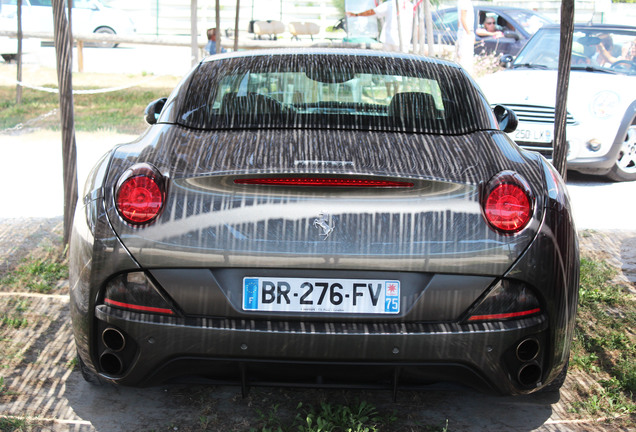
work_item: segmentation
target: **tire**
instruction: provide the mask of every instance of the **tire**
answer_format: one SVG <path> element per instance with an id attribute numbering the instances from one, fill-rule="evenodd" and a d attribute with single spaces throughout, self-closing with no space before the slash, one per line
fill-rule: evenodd
<path id="1" fill-rule="evenodd" d="M 118 43 L 106 42 L 94 42 L 96 43 L 85 44 L 90 47 L 109 48 L 114 48 L 118 46 Z M 99 27 L 92 33 L 97 34 L 112 35 L 116 35 L 116 32 L 112 28 L 108 27 Z"/>
<path id="2" fill-rule="evenodd" d="M 563 385 L 567 376 L 568 367 L 570 362 L 568 360 L 561 371 L 554 380 L 540 390 L 539 389 L 539 393 L 547 393 L 558 392 Z"/>
<path id="3" fill-rule="evenodd" d="M 98 376 L 98 375 L 91 371 L 88 367 L 83 361 L 80 355 L 78 353 L 77 357 L 80 371 L 85 381 L 92 385 L 96 386 L 100 386 L 104 384 L 104 380 Z"/>
<path id="4" fill-rule="evenodd" d="M 617 182 L 626 181 L 632 181 L 636 180 L 636 123 L 633 122 L 631 126 L 628 129 L 624 141 L 622 145 L 616 162 L 608 174 L 606 174 L 607 178 Z"/>

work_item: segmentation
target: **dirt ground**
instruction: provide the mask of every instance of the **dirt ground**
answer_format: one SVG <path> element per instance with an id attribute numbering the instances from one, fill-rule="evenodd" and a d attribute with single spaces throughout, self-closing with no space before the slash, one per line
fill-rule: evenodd
<path id="1" fill-rule="evenodd" d="M 119 387 L 108 384 L 98 388 L 84 382 L 74 362 L 75 353 L 68 310 L 68 287 L 66 282 L 47 295 L 0 291 L 0 305 L 5 309 L 18 300 L 28 303 L 28 325 L 0 341 L 14 347 L 7 352 L 16 353 L 3 360 L 4 391 L 0 391 L 0 414 L 26 419 L 34 425 L 32 430 L 53 431 L 147 431 L 248 430 L 258 424 L 261 413 L 270 413 L 273 406 L 278 406 L 279 415 L 293 415 L 299 402 L 318 405 L 322 400 L 340 404 L 362 399 L 376 406 L 381 413 L 390 414 L 394 412 L 413 426 L 411 430 L 439 430 L 448 423 L 448 431 L 613 431 L 617 428 L 597 418 L 591 418 L 572 412 L 572 405 L 577 399 L 577 388 L 598 385 L 582 372 L 572 369 L 560 394 L 531 395 L 520 397 L 503 397 L 484 394 L 463 387 L 439 383 L 419 391 L 400 391 L 394 403 L 390 391 L 284 389 L 270 388 L 252 388 L 247 398 L 242 398 L 240 388 L 231 386 L 169 385 L 142 389 Z M 0 276 L 19 262 L 36 247 L 58 244 L 62 233 L 62 219 L 58 218 L 0 219 Z M 617 277 L 636 287 L 636 232 L 585 231 L 580 234 L 582 255 L 606 261 L 619 270 Z"/>

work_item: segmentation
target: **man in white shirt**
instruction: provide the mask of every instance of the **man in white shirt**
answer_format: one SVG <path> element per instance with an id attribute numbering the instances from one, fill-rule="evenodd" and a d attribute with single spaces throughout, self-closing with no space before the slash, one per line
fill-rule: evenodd
<path id="1" fill-rule="evenodd" d="M 407 0 L 387 0 L 376 7 L 359 13 L 349 12 L 345 13 L 350 17 L 366 17 L 376 15 L 384 19 L 384 22 L 379 41 L 383 43 L 384 49 L 391 51 L 401 51 L 408 52 L 411 44 L 414 12 L 414 6 L 412 2 Z M 401 28 L 401 42 L 400 39 L 400 33 L 397 28 Z"/>

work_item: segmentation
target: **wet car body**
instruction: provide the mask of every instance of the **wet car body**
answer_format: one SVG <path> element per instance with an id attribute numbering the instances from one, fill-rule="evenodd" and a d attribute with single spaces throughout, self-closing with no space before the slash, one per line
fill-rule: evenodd
<path id="1" fill-rule="evenodd" d="M 549 164 L 538 155 L 520 150 L 497 125 L 493 111 L 463 71 L 451 63 L 404 55 L 358 51 L 312 50 L 304 53 L 284 50 L 243 54 L 226 54 L 204 60 L 175 90 L 168 100 L 149 105 L 151 124 L 154 112 L 161 112 L 157 121 L 135 142 L 116 147 L 97 164 L 88 179 L 82 205 L 77 210 L 71 245 L 71 312 L 80 361 L 85 374 L 128 385 L 147 385 L 190 375 L 247 386 L 265 383 L 296 385 L 406 385 L 448 380 L 509 394 L 528 393 L 559 382 L 566 368 L 578 293 L 578 247 L 565 186 Z M 500 185 L 514 185 L 529 198 L 524 226 L 503 232 L 486 222 L 484 203 Z M 155 185 L 162 204 L 148 220 L 133 223 L 121 196 L 135 178 Z M 390 95 L 384 80 L 400 76 L 400 89 L 419 87 L 421 91 Z M 337 99 L 350 90 L 352 102 L 326 100 L 337 93 Z M 432 119 L 414 121 L 423 112 L 436 114 Z M 474 110 L 468 113 L 456 109 L 470 102 Z M 303 102 L 295 90 L 321 88 L 305 92 Z"/>

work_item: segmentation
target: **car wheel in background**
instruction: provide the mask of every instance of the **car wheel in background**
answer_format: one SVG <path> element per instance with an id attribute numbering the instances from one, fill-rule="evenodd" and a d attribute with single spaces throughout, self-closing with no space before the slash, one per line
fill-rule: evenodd
<path id="1" fill-rule="evenodd" d="M 107 42 L 98 42 L 94 43 L 88 44 L 86 45 L 92 47 L 109 48 L 114 48 L 118 46 L 118 44 L 117 43 Z M 112 28 L 108 27 L 98 27 L 94 32 L 94 34 L 102 34 L 115 35 L 116 33 Z"/>
<path id="2" fill-rule="evenodd" d="M 615 181 L 632 181 L 636 180 L 636 123 L 633 123 L 628 129 L 622 146 L 615 164 L 607 175 L 608 178 Z"/>

